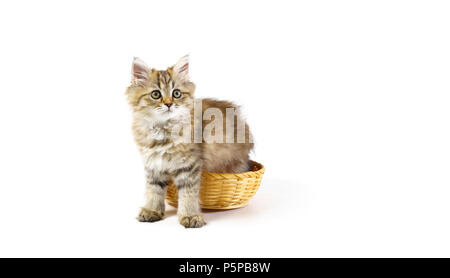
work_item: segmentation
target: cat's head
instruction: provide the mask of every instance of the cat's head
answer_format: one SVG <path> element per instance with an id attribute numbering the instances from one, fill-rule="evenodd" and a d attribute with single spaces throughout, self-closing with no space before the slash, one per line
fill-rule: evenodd
<path id="1" fill-rule="evenodd" d="M 155 119 L 162 121 L 183 116 L 190 112 L 193 105 L 195 86 L 189 79 L 189 63 L 188 56 L 184 56 L 173 66 L 165 70 L 158 70 L 148 67 L 143 61 L 135 57 L 132 66 L 132 83 L 127 90 L 127 94 L 128 100 L 134 111 L 142 113 Z"/>

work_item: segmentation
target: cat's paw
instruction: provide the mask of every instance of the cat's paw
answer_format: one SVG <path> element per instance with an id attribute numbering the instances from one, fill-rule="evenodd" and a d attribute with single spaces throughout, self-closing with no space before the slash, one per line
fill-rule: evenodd
<path id="1" fill-rule="evenodd" d="M 179 219 L 180 224 L 184 226 L 186 228 L 199 228 L 205 225 L 206 225 L 206 223 L 201 215 L 193 215 L 191 216 L 180 216 Z"/>
<path id="2" fill-rule="evenodd" d="M 163 213 L 158 211 L 150 210 L 145 208 L 141 208 L 141 210 L 139 214 L 136 219 L 141 222 L 153 222 L 161 220 L 163 217 Z"/>

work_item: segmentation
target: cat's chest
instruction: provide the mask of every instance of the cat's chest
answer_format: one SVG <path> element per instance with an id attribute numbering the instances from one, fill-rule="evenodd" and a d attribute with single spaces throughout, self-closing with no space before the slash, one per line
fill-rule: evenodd
<path id="1" fill-rule="evenodd" d="M 143 147 L 140 148 L 140 152 L 145 166 L 146 168 L 158 171 L 169 171 L 182 167 L 186 164 L 189 157 L 192 157 L 192 152 L 185 145 L 181 144 L 176 144 L 172 142 L 162 145 L 158 145 L 151 148 Z"/>
<path id="2" fill-rule="evenodd" d="M 189 163 L 191 159 L 195 159 L 197 151 L 195 152 L 196 147 L 194 144 L 186 143 L 184 138 L 181 136 L 176 136 L 173 132 L 173 130 L 180 130 L 183 126 L 181 121 L 174 123 L 168 123 L 156 125 L 154 123 L 143 118 L 138 121 L 135 127 L 135 138 L 138 144 L 139 148 L 145 167 L 157 171 L 169 171 L 180 168 Z"/>
<path id="3" fill-rule="evenodd" d="M 140 146 L 152 146 L 159 142 L 165 142 L 169 139 L 174 145 L 179 144 L 182 138 L 173 135 L 177 134 L 176 132 L 183 129 L 185 123 L 181 120 L 173 121 L 156 121 L 151 118 L 147 117 L 137 117 L 134 124 L 133 128 L 134 134 L 135 139 Z M 171 147 L 170 145 L 165 147 Z"/>

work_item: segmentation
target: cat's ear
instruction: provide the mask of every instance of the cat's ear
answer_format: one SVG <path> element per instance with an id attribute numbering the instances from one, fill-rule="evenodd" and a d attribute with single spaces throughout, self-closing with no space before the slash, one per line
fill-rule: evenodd
<path id="1" fill-rule="evenodd" d="M 180 81 L 184 82 L 188 82 L 189 80 L 189 55 L 187 55 L 183 57 L 173 66 L 173 70 L 175 75 Z"/>
<path id="2" fill-rule="evenodd" d="M 140 85 L 148 81 L 150 71 L 152 70 L 146 65 L 144 61 L 136 57 L 133 59 L 132 68 L 132 82 L 137 85 Z"/>

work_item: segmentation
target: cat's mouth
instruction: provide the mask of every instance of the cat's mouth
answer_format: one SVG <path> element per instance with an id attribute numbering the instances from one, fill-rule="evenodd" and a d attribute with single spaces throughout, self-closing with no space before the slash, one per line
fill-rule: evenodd
<path id="1" fill-rule="evenodd" d="M 164 114 L 169 113 L 175 112 L 174 111 L 173 107 L 162 107 L 160 110 L 160 112 Z"/>

